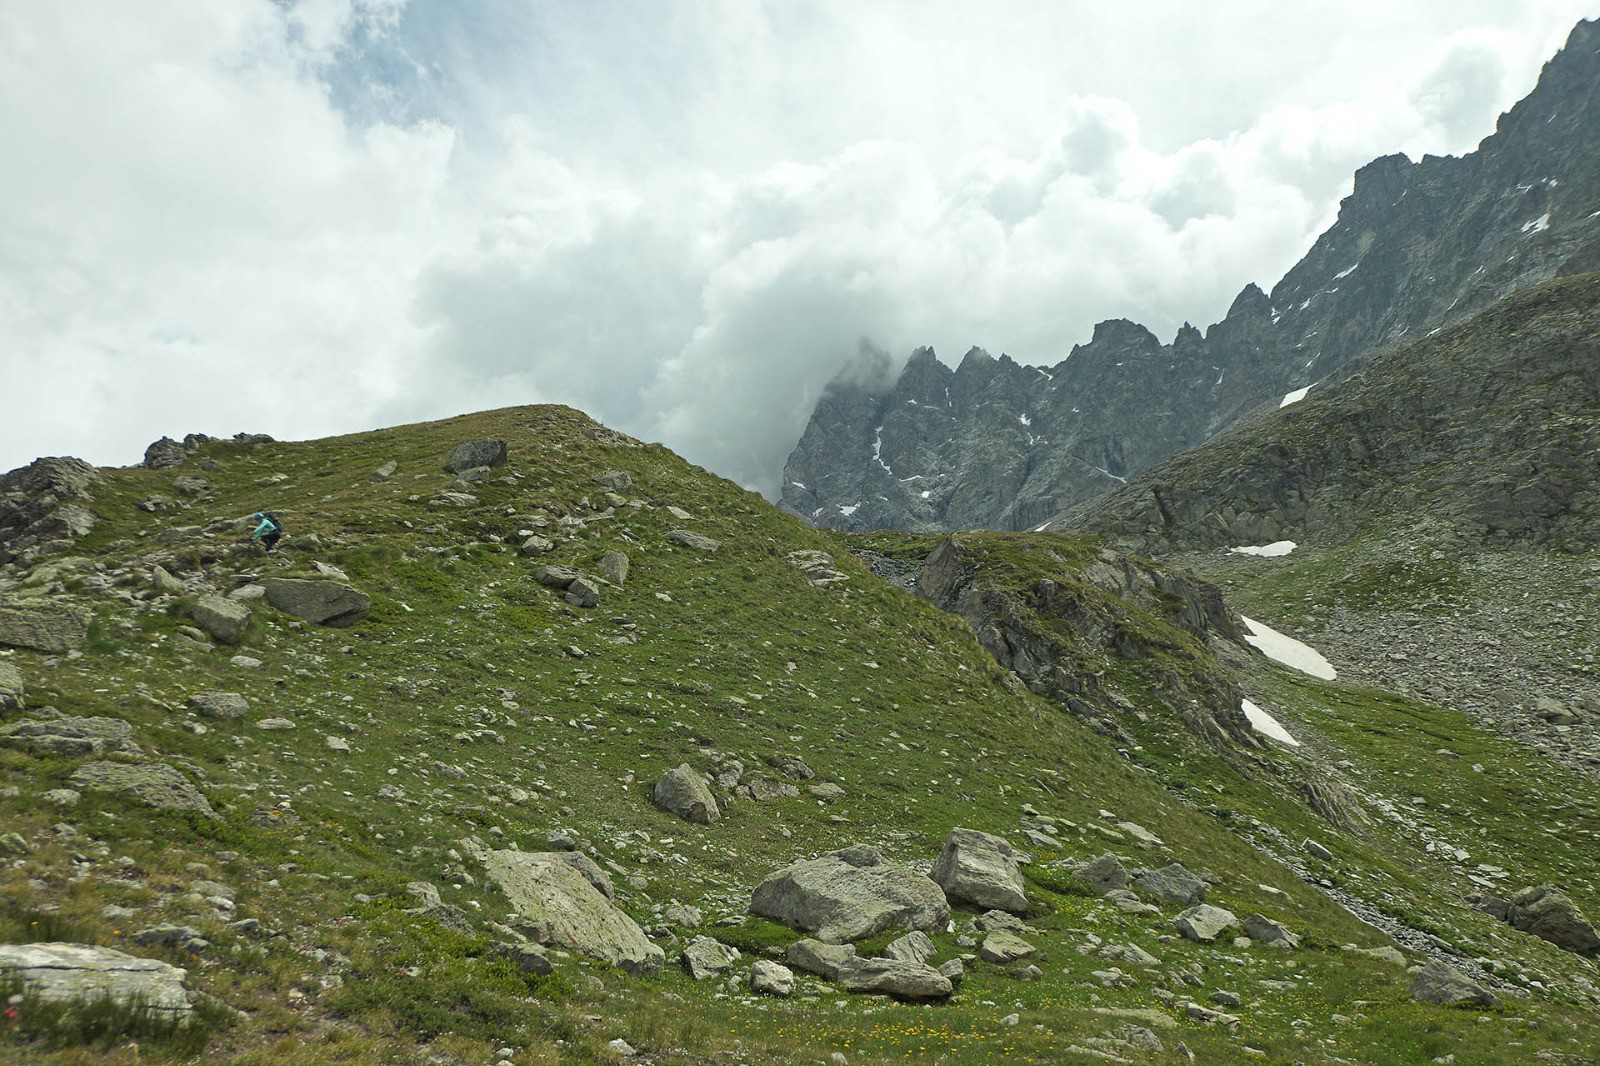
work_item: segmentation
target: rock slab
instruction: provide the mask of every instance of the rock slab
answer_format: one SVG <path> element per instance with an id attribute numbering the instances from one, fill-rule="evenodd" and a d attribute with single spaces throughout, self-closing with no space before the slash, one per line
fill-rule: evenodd
<path id="1" fill-rule="evenodd" d="M 1475 1005 L 1492 1008 L 1499 1002 L 1498 997 L 1447 964 L 1434 960 L 1421 967 L 1414 975 L 1409 990 L 1413 998 L 1442 1005 Z"/>
<path id="2" fill-rule="evenodd" d="M 949 905 L 940 887 L 927 876 L 889 862 L 876 847 L 857 845 L 814 859 L 793 864 L 769 875 L 752 893 L 750 912 L 814 934 L 822 941 L 837 943 L 860 939 L 890 929 L 933 929 L 949 921 Z"/>
<path id="3" fill-rule="evenodd" d="M 216 641 L 229 645 L 237 645 L 242 641 L 251 619 L 251 611 L 245 604 L 235 599 L 215 594 L 209 594 L 200 598 L 193 606 L 190 613 L 197 625 Z"/>
<path id="4" fill-rule="evenodd" d="M 1239 925 L 1238 919 L 1232 912 L 1207 904 L 1200 904 L 1180 913 L 1175 920 L 1175 925 L 1179 932 L 1191 941 L 1211 943 L 1226 930 Z"/>
<path id="5" fill-rule="evenodd" d="M 656 806 L 690 822 L 698 824 L 709 824 L 720 819 L 720 810 L 704 779 L 685 763 L 668 772 L 656 782 L 652 794 L 652 801 Z"/>
<path id="6" fill-rule="evenodd" d="M 483 439 L 464 443 L 455 447 L 451 452 L 444 466 L 445 473 L 457 474 L 478 467 L 490 468 L 502 465 L 508 457 L 508 447 L 505 441 L 492 439 Z"/>
<path id="7" fill-rule="evenodd" d="M 34 752 L 77 756 L 115 753 L 137 755 L 141 751 L 133 741 L 131 725 L 123 720 L 104 717 L 80 717 L 61 716 L 53 718 L 33 719 L 0 726 L 0 743 Z"/>
<path id="8" fill-rule="evenodd" d="M 1173 863 L 1166 867 L 1142 873 L 1133 883 L 1135 888 L 1164 900 L 1185 905 L 1192 905 L 1201 902 L 1205 895 L 1205 886 L 1202 882 L 1179 863 Z"/>
<path id="9" fill-rule="evenodd" d="M 650 941 L 632 919 L 610 903 L 583 875 L 555 854 L 503 850 L 490 852 L 485 862 L 488 875 L 503 889 L 514 910 L 530 924 L 535 938 L 543 943 L 560 946 L 597 958 L 636 976 L 647 976 L 659 970 L 666 958 L 661 948 Z"/>
<path id="10" fill-rule="evenodd" d="M 76 605 L 53 600 L 39 600 L 31 602 L 16 602 L 0 606 L 0 644 L 51 654 L 62 654 L 81 649 L 87 637 L 87 630 L 91 616 L 89 610 Z"/>
<path id="11" fill-rule="evenodd" d="M 1541 938 L 1565 950 L 1587 956 L 1600 955 L 1600 935 L 1569 898 L 1553 884 L 1539 884 L 1519 891 L 1508 900 L 1507 920 L 1515 928 Z"/>
<path id="12" fill-rule="evenodd" d="M 23 675 L 18 668 L 8 662 L 0 662 L 0 712 L 20 711 L 25 705 L 25 689 Z"/>
<path id="13" fill-rule="evenodd" d="M 58 942 L 0 945 L 0 972 L 16 978 L 42 998 L 52 1002 L 90 1001 L 108 997 L 120 1003 L 140 1002 L 176 1021 L 189 1018 L 192 1005 L 184 981 L 188 971 L 157 960 L 137 957 L 113 949 Z"/>
<path id="14" fill-rule="evenodd" d="M 333 628 L 348 627 L 366 616 L 372 606 L 370 597 L 350 586 L 336 581 L 314 579 L 266 578 L 262 582 L 266 589 L 265 598 L 271 605 L 284 612 L 317 624 Z"/>
<path id="15" fill-rule="evenodd" d="M 71 777 L 70 782 L 75 788 L 124 794 L 148 806 L 169 810 L 198 812 L 208 817 L 217 817 L 209 803 L 188 778 L 172 766 L 162 763 L 147 763 L 133 764 L 101 761 L 84 764 Z"/>
<path id="16" fill-rule="evenodd" d="M 791 966 L 838 983 L 848 991 L 881 994 L 904 1000 L 924 1000 L 948 998 L 955 989 L 950 977 L 925 964 L 882 958 L 864 958 L 857 956 L 854 945 L 827 944 L 806 938 L 789 947 L 787 962 Z"/>
<path id="17" fill-rule="evenodd" d="M 1023 881 L 1013 849 L 1003 838 L 971 829 L 953 827 L 929 875 L 943 890 L 949 901 L 969 904 L 982 909 L 997 909 L 1020 914 L 1028 910 Z"/>

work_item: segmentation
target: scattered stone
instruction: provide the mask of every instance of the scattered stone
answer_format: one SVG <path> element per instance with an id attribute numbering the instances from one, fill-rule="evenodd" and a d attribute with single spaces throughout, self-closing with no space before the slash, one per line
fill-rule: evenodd
<path id="1" fill-rule="evenodd" d="M 1160 965 L 1161 960 L 1133 944 L 1108 943 L 1099 948 L 1097 953 L 1100 957 L 1128 963 L 1133 965 L 1146 966 Z"/>
<path id="2" fill-rule="evenodd" d="M 624 470 L 608 469 L 593 476 L 593 481 L 618 493 L 624 493 L 630 490 L 633 482 L 630 474 Z"/>
<path id="3" fill-rule="evenodd" d="M 711 937 L 697 936 L 682 950 L 681 959 L 693 979 L 697 981 L 716 976 L 732 968 L 736 963 L 740 953 L 737 949 L 724 944 Z"/>
<path id="4" fill-rule="evenodd" d="M 463 508 L 474 506 L 479 502 L 478 497 L 463 492 L 451 491 L 444 491 L 436 494 L 430 498 L 429 505 L 434 507 Z"/>
<path id="5" fill-rule="evenodd" d="M 233 656 L 230 660 L 230 665 L 243 669 L 252 669 L 262 665 L 261 660 L 257 659 L 253 657 L 241 654 Z"/>
<path id="6" fill-rule="evenodd" d="M 848 576 L 838 570 L 831 555 L 819 550 L 800 550 L 788 553 L 787 558 L 790 563 L 800 570 L 812 585 L 822 588 L 847 581 Z"/>
<path id="7" fill-rule="evenodd" d="M 202 952 L 210 947 L 210 942 L 202 936 L 200 930 L 188 925 L 180 925 L 164 922 L 155 926 L 133 933 L 131 938 L 142 946 L 175 948 L 194 953 Z"/>
<path id="8" fill-rule="evenodd" d="M 20 981 L 42 999 L 52 1002 L 88 1002 L 107 997 L 120 1003 L 140 1003 L 172 1020 L 187 1020 L 191 1010 L 191 999 L 184 983 L 188 971 L 157 960 L 141 958 L 108 948 L 56 942 L 0 945 L 0 971 Z"/>
<path id="9" fill-rule="evenodd" d="M 324 579 L 265 578 L 267 603 L 286 613 L 331 628 L 347 627 L 364 618 L 372 606 L 370 597 L 346 584 Z"/>
<path id="10" fill-rule="evenodd" d="M 312 565 L 314 571 L 321 577 L 341 582 L 346 582 L 350 580 L 348 574 L 340 568 L 315 560 Z"/>
<path id="11" fill-rule="evenodd" d="M 534 938 L 542 943 L 560 945 L 607 962 L 637 976 L 647 976 L 659 970 L 665 958 L 663 950 L 648 940 L 635 922 L 616 907 L 577 870 L 556 854 L 504 850 L 490 852 L 486 864 L 489 876 L 502 888 L 515 911 L 526 920 Z"/>
<path id="12" fill-rule="evenodd" d="M 1407 959 L 1402 952 L 1391 946 L 1385 945 L 1376 948 L 1354 949 L 1359 953 L 1382 960 L 1403 968 L 1407 966 Z"/>
<path id="13" fill-rule="evenodd" d="M 666 539 L 670 542 L 699 551 L 714 553 L 720 549 L 722 542 L 706 536 L 689 531 L 673 528 L 667 535 Z"/>
<path id="14" fill-rule="evenodd" d="M 19 711 L 25 707 L 25 689 L 23 675 L 18 668 L 8 662 L 0 662 L 0 713 Z"/>
<path id="15" fill-rule="evenodd" d="M 1436 960 L 1431 960 L 1415 972 L 1409 990 L 1411 997 L 1424 1001 L 1444 1005 L 1472 1005 L 1492 1007 L 1498 1004 L 1498 997 L 1449 965 Z"/>
<path id="16" fill-rule="evenodd" d="M 1207 943 L 1213 942 L 1223 931 L 1239 925 L 1237 917 L 1230 911 L 1207 904 L 1200 904 L 1180 913 L 1175 920 L 1175 925 L 1179 932 L 1190 940 Z"/>
<path id="17" fill-rule="evenodd" d="M 328 749 L 335 751 L 348 753 L 352 750 L 349 742 L 340 737 L 329 735 L 325 737 L 325 744 Z"/>
<path id="18" fill-rule="evenodd" d="M 884 958 L 860 958 L 852 944 L 827 944 L 809 938 L 790 946 L 787 960 L 790 966 L 821 976 L 853 992 L 882 994 L 905 1000 L 942 999 L 951 995 L 954 987 L 949 978 L 930 966 Z"/>
<path id="19" fill-rule="evenodd" d="M 608 550 L 601 558 L 598 565 L 603 576 L 614 585 L 621 586 L 625 583 L 629 570 L 630 563 L 629 558 L 625 553 L 614 550 Z"/>
<path id="20" fill-rule="evenodd" d="M 80 792 L 69 789 L 51 789 L 41 794 L 41 799 L 54 806 L 65 808 L 71 808 L 77 806 L 82 797 Z"/>
<path id="21" fill-rule="evenodd" d="M 61 717 L 33 719 L 0 726 L 0 743 L 35 752 L 73 756 L 117 754 L 138 755 L 141 749 L 132 741 L 132 727 L 124 720 L 102 717 Z"/>
<path id="22" fill-rule="evenodd" d="M 506 462 L 508 455 L 508 447 L 505 441 L 490 439 L 485 439 L 462 443 L 452 450 L 444 467 L 444 471 L 451 474 L 459 474 L 470 469 L 480 467 L 496 467 Z"/>
<path id="23" fill-rule="evenodd" d="M 1024 913 L 1028 906 L 1015 852 L 1004 838 L 969 829 L 953 828 L 930 872 L 929 877 L 940 886 L 950 901 L 970 904 L 982 908 Z"/>
<path id="24" fill-rule="evenodd" d="M 1186 905 L 1198 904 L 1205 897 L 1205 884 L 1177 862 L 1161 869 L 1147 871 L 1139 875 L 1133 883 L 1135 888 L 1168 901 Z"/>
<path id="25" fill-rule="evenodd" d="M 222 719 L 236 719 L 244 716 L 249 711 L 249 701 L 241 694 L 217 691 L 198 693 L 190 697 L 188 702 L 197 712 L 207 717 Z"/>
<path id="26" fill-rule="evenodd" d="M 152 589 L 160 595 L 184 595 L 187 591 L 187 586 L 162 566 L 158 564 L 153 567 L 150 584 Z"/>
<path id="27" fill-rule="evenodd" d="M 997 965 L 1005 965 L 1033 955 L 1037 949 L 1034 945 L 1007 931 L 1001 930 L 987 934 L 979 949 L 979 955 L 984 961 Z"/>
<path id="28" fill-rule="evenodd" d="M 543 949 L 536 945 L 528 943 L 501 943 L 493 944 L 488 953 L 490 957 L 507 960 L 521 973 L 528 976 L 546 976 L 554 972 L 554 966 Z"/>
<path id="29" fill-rule="evenodd" d="M 964 963 L 962 958 L 953 958 L 938 966 L 938 972 L 951 982 L 953 986 L 958 986 L 964 981 Z"/>
<path id="30" fill-rule="evenodd" d="M 584 608 L 592 608 L 598 605 L 600 601 L 600 590 L 594 583 L 587 578 L 581 577 L 574 580 L 567 588 L 564 595 L 564 601 L 575 607 Z"/>
<path id="31" fill-rule="evenodd" d="M 1600 955 L 1600 938 L 1595 928 L 1583 915 L 1569 897 L 1552 884 L 1540 884 L 1523 889 L 1512 896 L 1508 902 L 1507 920 L 1515 928 L 1543 939 L 1565 950 L 1587 956 Z"/>
<path id="32" fill-rule="evenodd" d="M 1333 861 L 1334 856 L 1329 850 L 1314 840 L 1307 838 L 1302 845 L 1303 849 L 1314 858 L 1327 862 Z"/>
<path id="33" fill-rule="evenodd" d="M 939 885 L 918 872 L 889 863 L 875 847 L 856 845 L 812 860 L 795 863 L 768 876 L 753 892 L 749 911 L 816 934 L 822 941 L 839 942 L 860 939 L 888 929 L 930 929 L 943 926 L 949 919 L 949 906 Z"/>
<path id="34" fill-rule="evenodd" d="M 1279 923 L 1258 914 L 1252 914 L 1244 920 L 1243 929 L 1246 935 L 1255 941 L 1292 949 L 1299 947 L 1299 938 Z"/>
<path id="35" fill-rule="evenodd" d="M 557 853 L 558 857 L 576 870 L 609 900 L 615 900 L 615 888 L 609 875 L 588 855 L 580 851 L 570 850 Z"/>
<path id="36" fill-rule="evenodd" d="M 369 483 L 375 483 L 387 480 L 397 471 L 398 465 L 396 461 L 391 460 L 386 462 L 376 469 L 369 478 Z"/>
<path id="37" fill-rule="evenodd" d="M 518 554 L 524 557 L 534 557 L 548 553 L 556 548 L 554 542 L 543 536 L 534 535 L 529 537 L 518 547 Z"/>
<path id="38" fill-rule="evenodd" d="M 239 601 L 251 601 L 264 598 L 266 590 L 264 586 L 257 583 L 251 582 L 234 589 L 227 594 L 229 599 Z"/>
<path id="39" fill-rule="evenodd" d="M 670 771 L 657 781 L 652 792 L 652 801 L 656 806 L 690 822 L 698 824 L 709 824 L 720 819 L 720 811 L 715 798 L 703 778 L 685 763 Z"/>
<path id="40" fill-rule="evenodd" d="M 1184 1004 L 1184 1011 L 1189 1019 L 1207 1024 L 1218 1025 L 1225 1027 L 1232 1031 L 1237 1031 L 1241 1023 L 1241 1018 L 1212 1009 L 1191 1001 Z"/>
<path id="41" fill-rule="evenodd" d="M 883 957 L 908 962 L 924 964 L 929 962 L 936 952 L 936 947 L 932 941 L 924 932 L 916 930 L 889 943 L 883 951 Z"/>
<path id="42" fill-rule="evenodd" d="M 173 480 L 172 485 L 175 490 L 185 495 L 199 496 L 211 491 L 212 486 L 206 479 L 189 475 L 180 475 Z"/>
<path id="43" fill-rule="evenodd" d="M 149 763 L 133 764 L 99 761 L 84 764 L 71 776 L 70 783 L 78 789 L 124 794 L 146 805 L 162 809 L 197 812 L 209 817 L 217 817 L 208 801 L 182 773 L 166 763 Z"/>
<path id="44" fill-rule="evenodd" d="M 752 963 L 750 970 L 750 985 L 752 992 L 782 998 L 790 996 L 794 992 L 795 982 L 795 975 L 788 967 L 771 960 L 761 959 Z"/>
<path id="45" fill-rule="evenodd" d="M 272 717 L 263 719 L 256 723 L 256 728 L 266 731 L 276 731 L 291 730 L 296 728 L 296 723 L 291 720 L 280 717 Z"/>
<path id="46" fill-rule="evenodd" d="M 50 599 L 15 600 L 0 606 L 0 644 L 51 654 L 63 654 L 81 649 L 86 639 L 91 613 L 78 605 Z"/>
<path id="47" fill-rule="evenodd" d="M 1118 857 L 1108 853 L 1100 856 L 1075 872 L 1075 876 L 1104 893 L 1127 888 L 1130 882 L 1129 875 Z"/>
<path id="48" fill-rule="evenodd" d="M 609 1042 L 607 1046 L 614 1053 L 624 1058 L 630 1058 L 636 1055 L 637 1051 L 629 1042 L 622 1038 L 616 1038 Z"/>
<path id="49" fill-rule="evenodd" d="M 182 445 L 169 437 L 164 436 L 158 440 L 150 444 L 145 451 L 143 461 L 144 468 L 152 470 L 164 469 L 181 464 L 188 457 Z"/>

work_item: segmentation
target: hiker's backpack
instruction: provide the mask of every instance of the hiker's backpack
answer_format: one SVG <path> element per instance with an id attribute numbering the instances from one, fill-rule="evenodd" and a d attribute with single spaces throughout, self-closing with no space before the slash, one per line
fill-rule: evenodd
<path id="1" fill-rule="evenodd" d="M 286 531 L 281 519 L 273 512 L 262 512 L 262 517 L 272 523 L 275 531 L 281 534 Z"/>

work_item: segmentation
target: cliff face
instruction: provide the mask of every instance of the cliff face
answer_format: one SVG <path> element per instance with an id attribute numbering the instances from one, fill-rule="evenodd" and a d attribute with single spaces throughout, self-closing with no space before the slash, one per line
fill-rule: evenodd
<path id="1" fill-rule="evenodd" d="M 1135 322 L 1107 321 L 1054 368 L 1025 367 L 974 348 L 953 371 L 919 348 L 894 383 L 878 388 L 839 381 L 825 394 L 786 467 L 782 506 L 819 525 L 855 530 L 1032 529 L 1058 513 L 1120 487 L 1129 477 L 1242 421 L 1276 408 L 1290 393 L 1338 379 L 1364 360 L 1476 314 L 1525 286 L 1600 268 L 1600 23 L 1582 22 L 1544 70 L 1535 91 L 1500 118 L 1496 132 L 1464 157 L 1382 157 L 1360 169 L 1335 223 L 1268 294 L 1252 283 L 1242 290 L 1223 320 L 1202 331 L 1186 324 L 1168 344 Z"/>

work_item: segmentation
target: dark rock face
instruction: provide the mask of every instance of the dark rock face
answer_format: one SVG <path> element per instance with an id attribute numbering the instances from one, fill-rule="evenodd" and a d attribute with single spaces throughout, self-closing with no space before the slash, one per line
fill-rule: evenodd
<path id="1" fill-rule="evenodd" d="M 1129 477 L 1244 420 L 1276 408 L 1287 393 L 1339 379 L 1364 360 L 1482 311 L 1521 288 L 1600 265 L 1600 23 L 1582 22 L 1544 70 L 1536 90 L 1499 120 L 1497 132 L 1464 157 L 1383 157 L 1360 169 L 1335 223 L 1270 292 L 1246 285 L 1223 320 L 1202 332 L 1186 324 L 1167 345 L 1135 322 L 1107 321 L 1054 368 L 1029 367 L 973 349 L 953 371 L 919 348 L 895 381 L 864 385 L 843 377 L 830 386 L 785 468 L 782 506 L 815 524 L 851 530 L 1034 529 L 1074 506 L 1119 488 Z"/>
<path id="2" fill-rule="evenodd" d="M 51 551 L 70 547 L 73 539 L 90 532 L 95 518 L 84 505 L 89 501 L 89 488 L 97 478 L 95 468 L 82 460 L 69 457 L 38 458 L 33 463 L 0 476 L 0 565 L 37 550 Z"/>
<path id="3" fill-rule="evenodd" d="M 507 443 L 499 440 L 485 439 L 463 443 L 452 450 L 444 467 L 445 472 L 459 474 L 470 469 L 495 467 L 504 463 L 508 455 Z"/>

